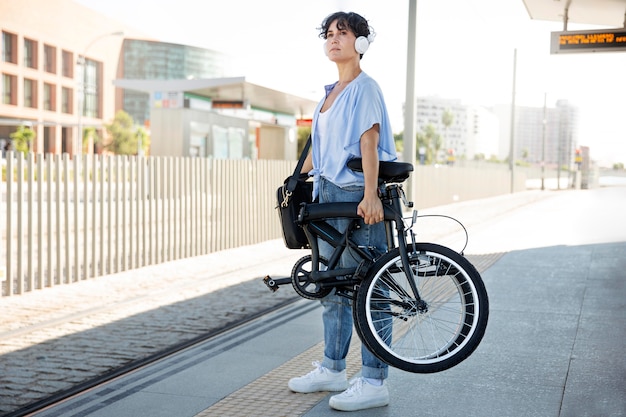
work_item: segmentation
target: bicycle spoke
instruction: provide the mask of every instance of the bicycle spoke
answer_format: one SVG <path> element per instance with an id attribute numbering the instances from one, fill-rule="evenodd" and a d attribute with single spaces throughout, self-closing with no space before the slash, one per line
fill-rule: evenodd
<path id="1" fill-rule="evenodd" d="M 468 356 L 475 348 L 482 337 L 487 322 L 479 314 L 487 315 L 487 305 L 479 307 L 478 299 L 483 296 L 482 305 L 488 302 L 479 274 L 470 266 L 468 270 L 460 266 L 464 258 L 448 249 L 432 244 L 418 244 L 424 248 L 418 255 L 410 258 L 412 277 L 421 297 L 419 301 L 411 297 L 412 290 L 397 252 L 380 260 L 370 278 L 360 287 L 357 295 L 359 335 L 366 339 L 368 347 L 381 359 L 396 367 L 413 372 L 436 372 L 454 366 Z"/>

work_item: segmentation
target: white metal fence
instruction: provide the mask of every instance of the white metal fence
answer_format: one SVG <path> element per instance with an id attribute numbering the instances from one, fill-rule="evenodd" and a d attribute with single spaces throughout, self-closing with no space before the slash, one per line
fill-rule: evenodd
<path id="1" fill-rule="evenodd" d="M 281 233 L 276 210 L 275 190 L 293 170 L 296 161 L 238 160 L 217 160 L 201 158 L 163 157 L 140 157 L 85 155 L 72 160 L 66 155 L 21 154 L 10 152 L 6 156 L 0 191 L 0 279 L 3 296 L 22 294 L 37 289 L 71 283 L 117 272 L 280 238 Z M 512 192 L 508 170 L 485 168 L 417 166 L 413 176 L 413 196 L 417 209 Z M 523 190 L 526 176 L 520 173 L 515 180 L 515 191 Z"/>
<path id="2" fill-rule="evenodd" d="M 3 201 L 0 220 L 1 242 L 0 278 L 3 296 L 18 294 L 50 286 L 65 284 L 153 264 L 189 257 L 281 237 L 275 206 L 275 190 L 294 167 L 294 163 L 289 161 L 218 160 L 195 158 L 106 156 L 88 155 L 70 160 L 67 155 L 44 155 L 8 153 L 6 158 L 5 181 L 1 182 Z"/>

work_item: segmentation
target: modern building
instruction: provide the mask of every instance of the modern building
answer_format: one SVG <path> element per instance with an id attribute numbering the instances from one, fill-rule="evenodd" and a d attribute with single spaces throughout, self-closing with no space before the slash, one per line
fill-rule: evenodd
<path id="1" fill-rule="evenodd" d="M 297 159 L 297 136 L 296 127 L 299 120 L 311 118 L 317 102 L 247 82 L 244 76 L 226 78 L 167 80 L 116 80 L 115 85 L 126 90 L 138 91 L 150 96 L 151 155 L 175 155 L 238 159 L 242 158 L 263 159 Z"/>
<path id="2" fill-rule="evenodd" d="M 465 155 L 466 135 L 466 108 L 462 105 L 460 100 L 453 100 L 437 97 L 418 97 L 416 107 L 416 124 L 418 133 L 424 133 L 429 126 L 433 128 L 439 134 L 441 141 L 440 153 L 437 157 L 438 160 L 443 160 L 445 154 L 448 150 L 453 149 L 456 156 Z M 444 124 L 443 119 L 446 112 L 450 113 L 452 122 L 448 127 Z"/>
<path id="3" fill-rule="evenodd" d="M 515 106 L 514 141 L 514 159 L 518 161 L 522 160 L 531 163 L 540 163 L 544 161 L 549 165 L 572 168 L 574 155 L 579 141 L 579 109 L 565 100 L 559 100 L 553 108 Z M 511 139 L 511 104 L 496 105 L 493 110 L 500 120 L 500 147 L 499 158 L 505 160 L 509 158 L 509 154 Z M 544 116 L 545 118 L 545 131 L 544 128 Z"/>
<path id="4" fill-rule="evenodd" d="M 488 159 L 498 154 L 498 138 L 500 122 L 495 114 L 491 111 L 481 106 L 471 105 L 467 107 L 467 126 L 466 130 L 467 136 L 466 151 L 465 155 L 467 160 L 480 159 Z"/>
<path id="5" fill-rule="evenodd" d="M 442 143 L 439 160 L 445 159 L 445 154 L 453 154 L 456 158 L 471 159 L 480 154 L 488 158 L 492 155 L 497 153 L 497 139 L 498 119 L 488 110 L 482 107 L 465 105 L 460 100 L 435 97 L 421 97 L 417 99 L 416 112 L 416 125 L 419 132 L 424 132 L 429 124 L 440 135 Z M 448 127 L 444 122 L 444 116 L 447 112 L 452 122 Z"/>
<path id="6" fill-rule="evenodd" d="M 35 141 L 31 145 L 32 151 L 39 153 L 77 153 L 82 151 L 78 136 L 78 126 L 99 126 L 113 119 L 115 112 L 115 89 L 111 83 L 116 77 L 119 56 L 124 34 L 135 34 L 132 30 L 69 0 L 22 0 L 0 2 L 0 29 L 2 37 L 2 47 L 0 63 L 1 84 L 0 119 L 0 140 L 6 141 L 17 126 L 24 125 L 31 127 L 36 133 Z M 84 113 L 77 112 L 81 101 L 84 92 Z"/>
<path id="7" fill-rule="evenodd" d="M 139 39 L 125 39 L 123 43 L 118 78 L 132 80 L 185 80 L 219 78 L 227 77 L 232 75 L 231 58 L 219 52 L 191 46 Z M 125 89 L 120 89 L 121 102 L 116 103 L 119 108 L 123 108 L 133 119 L 137 124 L 144 125 L 150 120 L 151 95 L 147 92 Z"/>
<path id="8" fill-rule="evenodd" d="M 151 151 L 157 155 L 289 159 L 296 159 L 295 131 L 298 119 L 310 119 L 316 102 L 252 84 L 232 73 L 231 58 L 218 52 L 201 48 L 157 41 L 71 0 L 21 0 L 0 2 L 0 30 L 2 35 L 0 100 L 0 142 L 8 143 L 10 134 L 19 126 L 31 126 L 37 135 L 30 149 L 37 153 L 71 154 L 101 152 L 101 147 L 93 143 L 91 136 L 78 134 L 93 127 L 106 143 L 105 124 L 112 122 L 117 111 L 123 110 L 130 114 L 136 125 L 144 126 L 151 134 Z"/>

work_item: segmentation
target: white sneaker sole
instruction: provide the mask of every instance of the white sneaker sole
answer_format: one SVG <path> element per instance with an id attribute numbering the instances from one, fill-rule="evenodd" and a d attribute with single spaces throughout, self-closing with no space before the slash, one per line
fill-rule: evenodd
<path id="1" fill-rule="evenodd" d="M 329 402 L 329 406 L 335 410 L 344 411 L 354 411 L 387 406 L 389 403 L 389 395 L 378 398 L 372 398 L 364 401 L 354 402 L 345 402 L 340 399 L 336 398 L 336 396 L 330 398 Z"/>
<path id="2" fill-rule="evenodd" d="M 328 392 L 343 391 L 348 388 L 348 380 L 345 381 L 338 381 L 325 383 L 321 383 L 313 385 L 309 384 L 305 387 L 289 381 L 288 386 L 291 391 L 298 393 L 306 393 L 321 392 L 330 391 Z"/>

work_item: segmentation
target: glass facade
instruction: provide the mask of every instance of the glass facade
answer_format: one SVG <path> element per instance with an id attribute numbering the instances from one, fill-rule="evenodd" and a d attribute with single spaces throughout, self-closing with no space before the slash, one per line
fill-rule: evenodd
<path id="1" fill-rule="evenodd" d="M 123 46 L 124 79 L 153 80 L 214 78 L 227 76 L 228 66 L 228 60 L 225 55 L 218 52 L 192 46 L 141 40 L 125 39 Z M 149 109 L 150 98 L 149 94 L 130 90 L 123 90 L 123 109 L 130 114 L 136 124 L 144 124 L 149 118 L 150 107 Z"/>
<path id="2" fill-rule="evenodd" d="M 65 50 L 63 50 L 62 53 L 62 74 L 64 77 L 73 78 L 74 74 L 74 64 L 73 53 Z"/>
<path id="3" fill-rule="evenodd" d="M 17 103 L 16 87 L 17 85 L 17 76 L 13 75 L 6 74 L 2 74 L 2 100 L 3 104 L 16 105 Z"/>
<path id="4" fill-rule="evenodd" d="M 48 83 L 44 83 L 44 101 L 43 105 L 45 110 L 52 111 L 56 111 L 56 86 Z"/>
<path id="5" fill-rule="evenodd" d="M 34 80 L 24 78 L 24 107 L 33 108 L 37 106 L 36 87 L 36 81 Z"/>
<path id="6" fill-rule="evenodd" d="M 73 112 L 73 90 L 67 87 L 62 87 L 62 95 L 61 108 L 62 112 L 68 114 L 72 114 Z"/>
<path id="7" fill-rule="evenodd" d="M 30 68 L 37 69 L 37 42 L 29 39 L 24 39 L 24 66 Z"/>
<path id="8" fill-rule="evenodd" d="M 17 35 L 2 31 L 2 61 L 16 64 L 17 62 L 16 44 L 17 40 Z"/>
<path id="9" fill-rule="evenodd" d="M 99 91 L 101 83 L 102 74 L 101 73 L 101 65 L 96 61 L 88 59 L 85 59 L 84 70 L 84 94 L 83 115 L 88 117 L 99 118 L 101 113 L 100 109 L 101 101 L 101 92 Z"/>
<path id="10" fill-rule="evenodd" d="M 56 48 L 50 45 L 44 45 L 44 71 L 51 73 L 56 74 Z"/>

